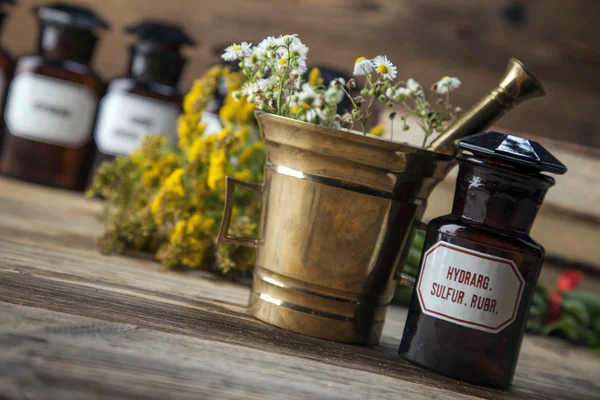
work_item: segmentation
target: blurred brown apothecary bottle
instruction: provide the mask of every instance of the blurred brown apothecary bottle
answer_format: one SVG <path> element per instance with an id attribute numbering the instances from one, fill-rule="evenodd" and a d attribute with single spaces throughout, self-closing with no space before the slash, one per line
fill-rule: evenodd
<path id="1" fill-rule="evenodd" d="M 177 87 L 187 59 L 181 53 L 181 46 L 192 46 L 196 43 L 178 26 L 160 21 L 145 21 L 125 28 L 125 32 L 138 36 L 138 41 L 132 45 L 128 72 L 127 76 L 114 79 L 110 83 L 106 94 L 100 104 L 94 135 L 97 147 L 94 166 L 117 155 L 127 155 L 140 146 L 144 135 L 167 135 L 175 138 L 177 130 L 177 122 L 182 106 L 182 95 Z"/>
<path id="2" fill-rule="evenodd" d="M 90 9 L 63 3 L 42 6 L 34 10 L 40 21 L 39 47 L 37 55 L 23 57 L 18 60 L 13 80 L 9 88 L 6 105 L 4 140 L 0 162 L 0 172 L 12 177 L 46 185 L 69 189 L 83 189 L 90 167 L 93 150 L 92 134 L 98 102 L 104 91 L 104 81 L 89 67 L 98 40 L 97 31 L 108 28 L 108 24 Z"/>
<path id="3" fill-rule="evenodd" d="M 14 62 L 7 50 L 0 46 L 0 122 L 1 130 L 4 126 L 3 112 L 8 85 L 14 71 Z M 3 27 L 4 21 L 7 15 L 3 8 L 5 4 L 12 5 L 16 5 L 16 0 L 0 0 L 0 31 Z M 2 137 L 0 134 L 0 150 L 2 147 Z"/>
<path id="4" fill-rule="evenodd" d="M 566 173 L 566 167 L 538 143 L 510 135 L 490 132 L 460 140 L 459 169 L 452 213 L 432 220 L 428 225 L 420 268 L 407 319 L 399 353 L 408 360 L 435 372 L 458 379 L 478 384 L 505 387 L 512 383 L 531 302 L 545 254 L 544 248 L 528 235 L 547 191 L 554 183 L 554 179 L 543 172 Z"/>

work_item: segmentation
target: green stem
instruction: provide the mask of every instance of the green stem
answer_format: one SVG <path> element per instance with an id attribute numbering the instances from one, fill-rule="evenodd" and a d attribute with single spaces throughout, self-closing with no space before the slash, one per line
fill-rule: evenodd
<path id="1" fill-rule="evenodd" d="M 293 96 L 291 90 L 289 95 L 287 104 L 288 116 L 290 116 L 291 112 L 291 100 Z"/>
<path id="2" fill-rule="evenodd" d="M 290 54 L 289 47 L 286 46 L 285 48 L 287 52 L 286 62 L 286 66 L 284 70 L 281 75 L 279 86 L 279 91 L 277 101 L 277 115 L 282 115 L 281 102 L 283 95 L 283 88 L 289 67 L 290 59 Z M 284 46 L 279 46 L 282 47 Z"/>
<path id="3" fill-rule="evenodd" d="M 281 104 L 281 102 L 283 94 L 283 89 L 285 73 L 287 72 L 287 65 L 286 68 L 283 73 L 280 80 L 279 85 L 279 91 L 277 101 L 277 115 L 282 115 Z"/>

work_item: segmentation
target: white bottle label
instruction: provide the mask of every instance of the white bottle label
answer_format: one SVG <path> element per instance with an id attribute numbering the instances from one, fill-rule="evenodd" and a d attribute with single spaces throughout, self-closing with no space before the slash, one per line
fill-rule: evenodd
<path id="1" fill-rule="evenodd" d="M 16 76 L 10 86 L 5 114 L 5 119 L 8 129 L 13 135 L 33 140 L 71 147 L 79 147 L 88 142 L 91 136 L 97 105 L 97 98 L 94 92 L 85 86 L 31 73 L 21 73 Z"/>
<path id="2" fill-rule="evenodd" d="M 101 102 L 95 134 L 95 139 L 99 150 L 106 154 L 119 155 L 129 154 L 141 145 L 143 136 L 150 134 L 168 136 L 174 138 L 177 131 L 177 122 L 180 110 L 176 105 L 169 103 L 115 90 L 107 94 Z"/>
<path id="3" fill-rule="evenodd" d="M 464 248 L 441 241 L 428 250 L 424 257 L 417 286 L 419 301 L 424 314 L 460 325 L 497 334 L 515 320 L 525 283 L 518 269 L 513 261 Z"/>
<path id="4" fill-rule="evenodd" d="M 202 115 L 200 122 L 205 124 L 205 128 L 203 132 L 204 137 L 210 136 L 218 133 L 223 130 L 223 126 L 219 117 L 219 116 L 214 113 L 205 111 Z"/>

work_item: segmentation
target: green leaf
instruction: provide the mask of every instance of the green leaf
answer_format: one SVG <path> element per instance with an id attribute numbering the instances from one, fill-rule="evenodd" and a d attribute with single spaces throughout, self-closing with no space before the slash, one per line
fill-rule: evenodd
<path id="1" fill-rule="evenodd" d="M 411 247 L 414 248 L 418 249 L 420 251 L 424 248 L 425 233 L 421 231 L 417 231 L 412 242 Z"/>
<path id="2" fill-rule="evenodd" d="M 587 291 L 575 290 L 561 293 L 563 300 L 575 300 L 579 301 L 584 304 L 588 312 L 592 318 L 600 317 L 600 295 Z"/>
<path id="3" fill-rule="evenodd" d="M 596 333 L 600 334 L 600 317 L 595 317 L 591 322 L 590 326 Z"/>
<path id="4" fill-rule="evenodd" d="M 398 286 L 395 293 L 394 297 L 392 301 L 393 304 L 403 306 L 407 306 L 410 304 L 412 296 L 413 288 L 404 286 Z"/>
<path id="5" fill-rule="evenodd" d="M 531 309 L 530 307 L 529 318 L 527 319 L 531 319 L 531 320 L 540 318 L 544 316 L 545 314 L 544 310 L 535 304 L 532 304 Z"/>
<path id="6" fill-rule="evenodd" d="M 562 307 L 561 316 L 564 313 L 571 316 L 583 327 L 587 327 L 590 323 L 591 318 L 589 313 L 587 309 L 584 304 L 580 301 L 573 299 L 563 299 L 561 307 Z"/>
<path id="7" fill-rule="evenodd" d="M 403 271 L 404 273 L 413 277 L 416 277 L 418 269 L 418 267 L 408 264 L 406 266 L 405 264 Z"/>
<path id="8" fill-rule="evenodd" d="M 581 331 L 581 342 L 587 346 L 591 346 L 591 347 L 600 345 L 600 337 L 597 333 L 590 329 L 585 329 Z"/>
<path id="9" fill-rule="evenodd" d="M 410 247 L 409 254 L 407 258 L 406 264 L 407 264 L 419 267 L 421 256 L 422 250 L 414 247 Z"/>
<path id="10" fill-rule="evenodd" d="M 557 336 L 566 338 L 572 342 L 579 343 L 582 333 L 581 334 L 582 329 L 579 325 L 577 321 L 572 317 L 567 315 L 559 320 L 545 326 L 544 327 L 541 332 L 542 334 L 550 336 Z"/>
<path id="11" fill-rule="evenodd" d="M 543 325 L 536 321 L 528 320 L 527 323 L 526 327 L 526 331 L 531 333 L 540 334 L 542 330 L 543 326 Z"/>

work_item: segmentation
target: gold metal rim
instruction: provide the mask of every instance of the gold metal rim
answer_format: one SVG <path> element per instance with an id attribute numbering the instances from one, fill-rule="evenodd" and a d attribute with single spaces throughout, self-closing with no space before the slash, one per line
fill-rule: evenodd
<path id="1" fill-rule="evenodd" d="M 301 171 L 272 163 L 268 161 L 265 164 L 265 168 L 269 169 L 277 173 L 326 185 L 363 194 L 409 203 L 412 203 L 416 205 L 422 205 L 426 203 L 426 200 L 419 198 L 404 198 L 396 194 L 384 191 L 376 190 L 363 185 L 348 183 L 338 179 L 324 177 L 306 173 Z"/>

